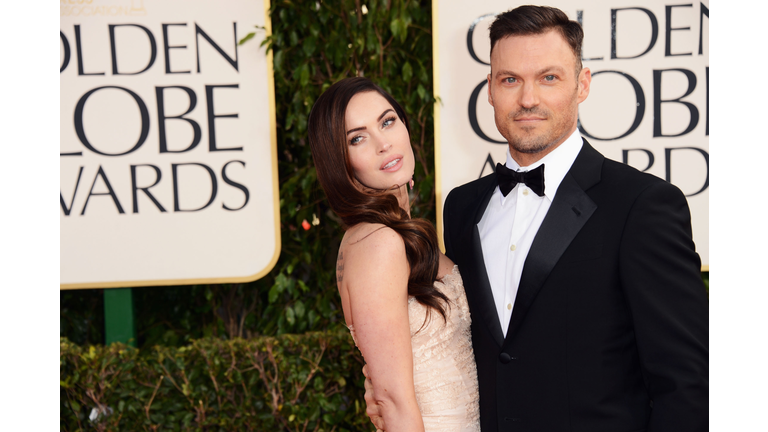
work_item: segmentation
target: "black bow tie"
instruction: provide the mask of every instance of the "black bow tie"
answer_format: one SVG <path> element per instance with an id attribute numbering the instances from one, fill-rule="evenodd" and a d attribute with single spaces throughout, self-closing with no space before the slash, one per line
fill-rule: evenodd
<path id="1" fill-rule="evenodd" d="M 539 196 L 543 196 L 545 188 L 544 179 L 544 164 L 532 170 L 525 172 L 516 172 L 497 162 L 496 171 L 496 176 L 501 193 L 506 197 L 516 184 L 523 183 Z"/>

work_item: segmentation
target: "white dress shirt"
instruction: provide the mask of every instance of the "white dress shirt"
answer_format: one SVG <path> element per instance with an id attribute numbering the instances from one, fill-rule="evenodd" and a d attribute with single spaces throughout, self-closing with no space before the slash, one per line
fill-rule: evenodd
<path id="1" fill-rule="evenodd" d="M 564 177 L 571 167 L 582 147 L 583 141 L 577 129 L 567 140 L 542 159 L 527 167 L 520 167 L 507 150 L 506 166 L 515 171 L 528 171 L 544 164 L 545 191 L 543 196 L 539 197 L 524 184 L 517 184 L 505 198 L 497 185 L 483 216 L 478 225 L 484 260 L 502 330 L 505 337 L 514 305 L 525 261 L 535 236 L 550 207 L 558 188 Z"/>

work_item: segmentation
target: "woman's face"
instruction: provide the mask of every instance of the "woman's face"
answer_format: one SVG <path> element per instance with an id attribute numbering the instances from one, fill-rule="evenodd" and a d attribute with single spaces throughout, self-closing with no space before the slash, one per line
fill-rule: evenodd
<path id="1" fill-rule="evenodd" d="M 387 100 L 376 91 L 357 93 L 349 102 L 345 114 L 346 136 L 349 159 L 357 179 L 364 185 L 373 189 L 388 189 L 394 186 L 402 186 L 411 180 L 416 166 L 407 128 Z"/>

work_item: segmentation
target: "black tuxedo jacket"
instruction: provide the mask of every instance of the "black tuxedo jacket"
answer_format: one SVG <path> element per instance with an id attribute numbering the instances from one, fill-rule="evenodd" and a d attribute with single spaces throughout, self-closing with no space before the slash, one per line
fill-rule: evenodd
<path id="1" fill-rule="evenodd" d="M 496 185 L 495 173 L 454 189 L 447 197 L 444 210 L 444 237 L 447 254 L 460 268 L 471 312 L 473 344 L 479 381 L 482 432 L 498 431 L 589 432 L 675 431 L 708 431 L 708 297 L 700 275 L 700 259 L 693 245 L 688 203 L 678 188 L 658 178 L 605 158 L 585 141 L 582 150 L 562 182 L 526 259 L 506 338 L 502 332 L 486 270 L 477 227 Z"/>

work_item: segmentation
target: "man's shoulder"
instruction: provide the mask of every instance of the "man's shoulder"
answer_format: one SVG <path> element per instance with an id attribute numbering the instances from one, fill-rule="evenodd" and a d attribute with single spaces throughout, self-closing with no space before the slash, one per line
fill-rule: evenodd
<path id="1" fill-rule="evenodd" d="M 449 193 L 446 199 L 446 202 L 451 201 L 455 199 L 464 200 L 486 193 L 495 183 L 495 174 L 492 173 L 485 176 L 453 188 Z"/>
<path id="2" fill-rule="evenodd" d="M 603 167 L 603 180 L 615 183 L 624 187 L 635 187 L 643 189 L 650 186 L 665 184 L 671 185 L 671 184 L 655 175 L 646 172 L 642 172 L 631 166 L 611 159 L 606 158 Z"/>
<path id="3" fill-rule="evenodd" d="M 578 170 L 577 180 L 580 184 L 584 182 L 588 183 L 598 178 L 592 176 L 599 171 L 599 179 L 603 184 L 608 183 L 621 188 L 631 187 L 631 185 L 644 186 L 665 181 L 649 173 L 642 172 L 631 166 L 606 157 L 601 152 L 596 149 L 584 138 L 584 146 L 572 169 Z M 584 173 L 593 173 L 587 175 Z"/>
<path id="4" fill-rule="evenodd" d="M 658 195 L 666 197 L 669 199 L 684 199 L 684 195 L 680 189 L 675 185 L 655 175 L 646 172 L 642 172 L 631 166 L 606 158 L 602 168 L 601 184 L 603 185 L 603 191 L 608 192 L 614 199 L 621 197 L 618 201 L 622 201 L 626 200 L 633 201 L 641 196 L 654 196 Z"/>

